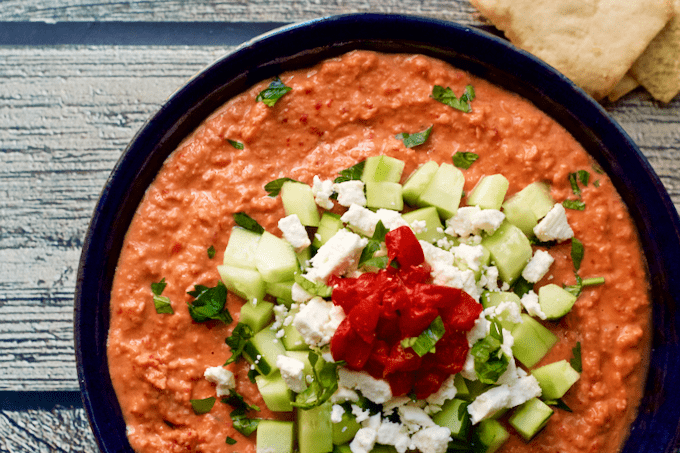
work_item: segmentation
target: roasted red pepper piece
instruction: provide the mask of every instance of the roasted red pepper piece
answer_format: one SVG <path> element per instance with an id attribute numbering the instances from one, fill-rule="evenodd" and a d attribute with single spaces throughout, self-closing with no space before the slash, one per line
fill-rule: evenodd
<path id="1" fill-rule="evenodd" d="M 391 231 L 386 234 L 385 239 L 386 246 L 388 250 L 388 257 L 390 261 L 395 260 L 403 267 L 412 266 L 417 266 L 424 262 L 424 256 L 422 248 L 411 228 L 407 226 L 402 226 Z"/>
<path id="2" fill-rule="evenodd" d="M 420 370 L 415 375 L 415 379 L 413 385 L 413 390 L 417 399 L 424 399 L 433 393 L 437 392 L 448 375 L 447 373 L 436 370 Z"/>
<path id="3" fill-rule="evenodd" d="M 402 396 L 408 394 L 411 390 L 413 386 L 415 378 L 415 373 L 411 372 L 397 372 L 390 375 L 386 378 L 390 385 L 392 394 L 394 396 Z"/>
<path id="4" fill-rule="evenodd" d="M 458 303 L 446 306 L 440 309 L 440 312 L 445 325 L 454 330 L 462 330 L 467 331 L 471 330 L 483 309 L 482 305 L 478 303 L 468 294 L 461 290 Z"/>

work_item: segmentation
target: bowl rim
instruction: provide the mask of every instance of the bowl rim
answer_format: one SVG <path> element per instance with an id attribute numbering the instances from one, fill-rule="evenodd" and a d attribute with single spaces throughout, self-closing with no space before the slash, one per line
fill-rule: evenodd
<path id="1" fill-rule="evenodd" d="M 676 209 L 658 177 L 632 140 L 601 106 L 564 76 L 545 63 L 498 37 L 477 28 L 431 18 L 392 14 L 358 13 L 319 18 L 282 27 L 248 41 L 204 69 L 173 94 L 142 127 L 121 155 L 102 191 L 84 241 L 78 273 L 74 305 L 74 337 L 78 378 L 84 407 L 97 442 L 103 452 L 132 452 L 125 434 L 125 427 L 108 372 L 106 349 L 111 284 L 123 237 L 140 200 L 167 156 L 207 116 L 229 98 L 266 79 L 288 70 L 310 66 L 316 62 L 359 48 L 379 51 L 421 53 L 441 59 L 528 99 L 572 133 L 612 179 L 636 224 L 647 261 L 653 302 L 653 341 L 647 381 L 637 418 L 633 422 L 622 452 L 671 452 L 679 437 L 680 396 L 667 386 L 680 380 L 680 362 L 676 359 L 680 346 L 680 313 L 676 310 L 680 297 L 671 291 L 671 284 L 680 280 L 680 263 L 673 258 L 680 256 L 680 220 Z M 654 439 L 655 444 L 650 448 L 644 440 Z"/>

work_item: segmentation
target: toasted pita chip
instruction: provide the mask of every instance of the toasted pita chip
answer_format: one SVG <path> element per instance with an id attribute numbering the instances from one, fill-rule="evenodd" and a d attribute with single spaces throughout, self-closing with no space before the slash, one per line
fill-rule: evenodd
<path id="1" fill-rule="evenodd" d="M 675 0 L 674 5 L 675 16 L 671 20 L 651 42 L 647 48 L 634 64 L 630 71 L 633 77 L 650 92 L 655 99 L 668 103 L 680 92 L 680 0 Z"/>
<path id="2" fill-rule="evenodd" d="M 625 74 L 619 82 L 607 95 L 608 101 L 614 102 L 622 97 L 639 86 L 639 83 L 631 76 L 629 74 Z"/>
<path id="3" fill-rule="evenodd" d="M 517 46 L 539 57 L 563 73 L 596 99 L 602 98 L 618 83 L 654 37 L 664 26 L 672 16 L 671 0 L 470 0 L 478 9 Z"/>

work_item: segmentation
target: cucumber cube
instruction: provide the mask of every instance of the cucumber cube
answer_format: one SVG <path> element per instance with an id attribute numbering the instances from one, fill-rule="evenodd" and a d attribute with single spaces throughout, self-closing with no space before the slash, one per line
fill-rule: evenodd
<path id="1" fill-rule="evenodd" d="M 507 221 L 519 228 L 527 237 L 533 237 L 534 235 L 533 228 L 538 224 L 538 220 L 532 210 L 527 205 L 518 205 L 514 204 L 509 206 L 504 206 L 504 211 Z"/>
<path id="2" fill-rule="evenodd" d="M 283 282 L 273 282 L 265 283 L 265 289 L 266 293 L 271 295 L 279 301 L 289 308 L 292 303 L 292 287 L 294 283 L 294 280 L 291 280 Z"/>
<path id="3" fill-rule="evenodd" d="M 503 175 L 497 174 L 483 177 L 467 197 L 467 204 L 471 206 L 477 206 L 483 209 L 500 209 L 508 189 L 510 183 Z"/>
<path id="4" fill-rule="evenodd" d="M 302 225 L 307 226 L 318 227 L 320 218 L 311 187 L 305 184 L 292 181 L 287 181 L 282 186 L 280 192 L 286 216 L 293 214 L 297 215 Z"/>
<path id="5" fill-rule="evenodd" d="M 261 275 L 263 280 L 267 282 L 281 282 L 293 280 L 295 272 L 298 270 L 298 261 L 292 246 L 287 242 L 265 231 L 260 239 L 256 252 L 255 260 L 256 266 Z"/>
<path id="6" fill-rule="evenodd" d="M 532 250 L 530 242 L 524 233 L 517 227 L 505 220 L 499 228 L 495 231 L 493 235 L 485 237 L 482 241 L 482 245 L 489 250 L 492 259 L 499 271 L 499 275 L 501 279 L 511 285 L 520 275 L 522 271 L 532 256 Z"/>
<path id="7" fill-rule="evenodd" d="M 454 398 L 445 402 L 440 412 L 436 413 L 432 418 L 435 423 L 440 426 L 449 428 L 454 439 L 463 440 L 467 440 L 471 424 L 470 415 L 467 410 L 468 402 L 458 398 Z"/>
<path id="8" fill-rule="evenodd" d="M 485 309 L 490 307 L 494 307 L 506 302 L 510 302 L 516 304 L 520 313 L 522 306 L 519 296 L 512 292 L 493 292 L 489 291 L 483 293 L 481 297 L 481 302 Z M 517 324 L 513 321 L 509 320 L 507 312 L 503 312 L 502 314 L 496 317 L 496 318 L 500 323 L 502 327 L 511 332 Z"/>
<path id="9" fill-rule="evenodd" d="M 312 245 L 317 248 L 319 248 L 323 245 L 343 227 L 343 225 L 339 215 L 325 211 L 321 216 L 319 226 L 313 240 Z"/>
<path id="10" fill-rule="evenodd" d="M 257 430 L 256 439 L 256 443 L 258 450 L 265 451 L 269 453 L 293 453 L 294 429 L 294 422 L 290 421 L 266 420 L 260 420 Z"/>
<path id="11" fill-rule="evenodd" d="M 415 234 L 417 239 L 433 243 L 446 236 L 443 231 L 443 227 L 436 208 L 434 207 L 425 207 L 403 214 L 402 217 L 409 225 L 416 221 L 425 221 L 426 226 L 424 231 Z"/>
<path id="12" fill-rule="evenodd" d="M 343 444 L 341 445 L 335 445 L 333 451 L 333 453 L 352 453 L 352 451 L 348 444 Z"/>
<path id="13" fill-rule="evenodd" d="M 533 236 L 533 228 L 538 222 L 542 218 L 550 211 L 555 203 L 550 194 L 550 188 L 547 183 L 539 182 L 535 182 L 530 184 L 507 200 L 503 205 L 507 220 L 522 229 L 523 232 L 529 236 Z"/>
<path id="14" fill-rule="evenodd" d="M 305 376 L 311 376 L 313 375 L 311 362 L 309 360 L 309 351 L 286 351 L 285 355 L 292 358 L 296 359 L 300 361 L 304 364 L 303 372 Z"/>
<path id="15" fill-rule="evenodd" d="M 527 314 L 524 313 L 521 315 L 523 322 L 517 325 L 512 331 L 514 342 L 512 349 L 514 357 L 528 368 L 532 367 L 541 360 L 558 340 L 557 336 L 537 321 Z"/>
<path id="16" fill-rule="evenodd" d="M 219 275 L 229 291 L 231 291 L 248 302 L 257 301 L 262 301 L 265 295 L 265 283 L 257 270 L 253 269 L 249 269 L 227 265 L 218 265 L 217 268 Z"/>
<path id="17" fill-rule="evenodd" d="M 243 351 L 247 360 L 256 367 L 261 374 L 267 376 L 279 370 L 276 364 L 276 360 L 279 355 L 285 354 L 285 349 L 280 341 L 276 337 L 276 332 L 267 327 L 255 334 L 250 340 L 251 347 Z M 264 360 L 268 366 L 268 370 L 260 365 L 260 360 Z"/>
<path id="18" fill-rule="evenodd" d="M 402 193 L 404 201 L 410 205 L 416 205 L 419 197 L 433 178 L 439 166 L 435 161 L 428 161 L 413 172 L 404 184 Z"/>
<path id="19" fill-rule="evenodd" d="M 339 445 L 349 443 L 354 437 L 361 427 L 361 425 L 356 421 L 356 417 L 352 414 L 345 411 L 342 416 L 342 420 L 338 423 L 332 423 L 332 441 L 334 445 Z"/>
<path id="20" fill-rule="evenodd" d="M 403 210 L 402 186 L 398 183 L 385 181 L 377 182 L 370 182 L 366 182 L 366 192 L 367 208 L 379 209 L 381 208 L 399 211 Z"/>
<path id="21" fill-rule="evenodd" d="M 309 262 L 312 256 L 310 247 L 307 247 L 302 250 L 298 252 L 296 252 L 296 257 L 299 265 L 301 269 L 305 269 L 309 267 Z"/>
<path id="22" fill-rule="evenodd" d="M 494 419 L 485 419 L 487 420 L 482 420 L 473 432 L 472 441 L 474 451 L 478 451 L 486 453 L 492 453 L 499 449 L 507 440 L 510 437 L 508 431 L 504 428 L 500 422 Z"/>
<path id="23" fill-rule="evenodd" d="M 567 314 L 572 308 L 577 298 L 577 297 L 559 286 L 554 284 L 547 284 L 539 289 L 538 296 L 540 306 L 542 311 L 546 314 L 547 318 L 545 319 L 553 320 L 558 319 Z"/>
<path id="24" fill-rule="evenodd" d="M 465 182 L 463 173 L 457 168 L 450 164 L 445 163 L 440 166 L 432 179 L 418 199 L 417 206 L 433 206 L 437 208 L 440 217 L 447 219 L 455 215 L 460 204 L 464 183 Z"/>
<path id="25" fill-rule="evenodd" d="M 266 376 L 262 375 L 255 376 L 255 379 L 258 389 L 268 409 L 275 412 L 285 412 L 292 411 L 292 407 L 291 402 L 293 398 L 293 393 L 287 386 L 280 373 L 277 371 Z"/>
<path id="26" fill-rule="evenodd" d="M 262 235 L 237 226 L 232 228 L 227 246 L 225 250 L 223 264 L 233 266 L 251 269 L 256 269 L 255 261 L 256 249 Z"/>
<path id="27" fill-rule="evenodd" d="M 536 435 L 547 423 L 554 411 L 547 405 L 537 398 L 534 398 L 519 406 L 510 417 L 508 421 L 527 442 Z"/>
<path id="28" fill-rule="evenodd" d="M 258 300 L 256 303 L 249 301 L 242 306 L 240 312 L 239 322 L 246 324 L 256 333 L 260 331 L 271 322 L 274 314 L 274 304 L 268 301 Z"/>
<path id="29" fill-rule="evenodd" d="M 284 335 L 281 339 L 286 350 L 289 351 L 305 351 L 309 350 L 309 347 L 305 341 L 304 338 L 294 326 L 291 322 L 289 325 L 283 327 Z M 289 311 L 289 315 L 294 317 L 299 310 L 299 309 Z M 307 352 L 304 352 L 305 358 L 308 362 L 307 356 Z M 310 372 L 311 375 L 311 369 Z"/>
<path id="30" fill-rule="evenodd" d="M 396 183 L 400 182 L 405 163 L 398 159 L 382 155 L 384 156 L 372 156 L 366 159 L 366 161 L 362 175 L 361 180 L 366 183 L 371 182 L 392 182 Z"/>
<path id="31" fill-rule="evenodd" d="M 469 400 L 470 392 L 466 383 L 466 380 L 459 374 L 454 375 L 454 385 L 457 389 L 456 396 L 457 398 L 466 400 L 467 401 Z"/>
<path id="32" fill-rule="evenodd" d="M 332 434 L 332 423 L 330 418 L 331 412 L 331 404 L 327 402 L 319 406 L 308 410 L 297 409 L 298 430 L 298 445 L 300 453 L 328 453 L 333 451 Z"/>
<path id="33" fill-rule="evenodd" d="M 545 400 L 554 400 L 562 397 L 580 377 L 580 374 L 572 368 L 570 364 L 565 359 L 536 369 L 530 372 L 537 380 L 542 390 L 542 398 Z"/>

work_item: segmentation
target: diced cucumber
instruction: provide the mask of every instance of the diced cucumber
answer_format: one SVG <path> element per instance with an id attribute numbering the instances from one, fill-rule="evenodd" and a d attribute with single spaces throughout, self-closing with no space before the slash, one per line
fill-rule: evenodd
<path id="1" fill-rule="evenodd" d="M 489 265 L 491 257 L 490 252 L 486 247 L 483 247 L 483 254 L 480 260 L 479 269 L 473 271 L 475 275 L 475 278 L 478 282 L 484 272 L 484 267 Z M 468 264 L 464 259 L 456 257 L 454 260 L 454 265 L 462 270 L 468 270 L 469 268 Z"/>
<path id="2" fill-rule="evenodd" d="M 529 237 L 533 236 L 533 228 L 538 222 L 543 217 L 548 213 L 555 203 L 550 194 L 550 188 L 548 184 L 541 182 L 535 182 L 530 184 L 503 203 L 503 209 L 506 215 L 506 219 L 520 228 Z"/>
<path id="3" fill-rule="evenodd" d="M 457 398 L 465 399 L 469 401 L 472 401 L 491 387 L 489 384 L 485 384 L 478 380 L 473 381 L 464 379 L 468 392 L 467 397 L 462 394 L 457 394 Z"/>
<path id="4" fill-rule="evenodd" d="M 286 216 L 293 214 L 297 215 L 302 225 L 306 226 L 317 227 L 320 219 L 316 203 L 310 186 L 305 184 L 292 181 L 287 181 L 282 185 L 280 194 L 281 196 Z"/>
<path id="5" fill-rule="evenodd" d="M 554 412 L 550 407 L 537 398 L 534 398 L 519 406 L 510 417 L 508 421 L 527 442 L 536 435 L 547 423 Z"/>
<path id="6" fill-rule="evenodd" d="M 512 335 L 514 338 L 514 344 L 512 348 L 514 357 L 528 368 L 531 368 L 543 358 L 557 341 L 557 336 L 537 321 L 527 314 L 523 313 L 521 316 L 523 321 L 512 330 Z"/>
<path id="7" fill-rule="evenodd" d="M 459 373 L 454 376 L 454 385 L 457 389 L 456 396 L 457 398 L 462 399 L 469 401 L 470 391 L 467 386 L 466 381 Z"/>
<path id="8" fill-rule="evenodd" d="M 257 428 L 256 443 L 258 451 L 265 451 L 269 453 L 293 453 L 294 429 L 294 422 L 290 421 L 266 420 L 260 420 Z"/>
<path id="9" fill-rule="evenodd" d="M 464 183 L 465 182 L 463 173 L 457 168 L 450 164 L 444 163 L 437 170 L 434 176 L 418 199 L 417 206 L 433 206 L 437 208 L 439 214 L 443 219 L 447 219 L 455 215 L 460 204 Z"/>
<path id="10" fill-rule="evenodd" d="M 439 166 L 435 161 L 428 161 L 413 172 L 404 184 L 402 193 L 404 201 L 410 205 L 416 205 L 419 197 L 433 178 Z"/>
<path id="11" fill-rule="evenodd" d="M 228 290 L 245 299 L 249 302 L 256 301 L 262 301 L 265 295 L 265 283 L 261 275 L 257 270 L 231 266 L 227 265 L 218 265 L 217 268 L 221 278 Z"/>
<path id="12" fill-rule="evenodd" d="M 410 225 L 417 221 L 425 221 L 425 230 L 415 234 L 417 239 L 433 243 L 440 239 L 445 237 L 444 229 L 440 219 L 436 207 L 426 207 L 402 214 L 402 218 Z"/>
<path id="13" fill-rule="evenodd" d="M 268 409 L 275 412 L 285 412 L 292 411 L 292 407 L 291 402 L 293 398 L 293 393 L 287 386 L 279 371 L 266 375 L 259 375 L 254 377 L 259 391 Z"/>
<path id="14" fill-rule="evenodd" d="M 520 276 L 522 271 L 532 256 L 532 250 L 530 242 L 524 233 L 517 227 L 506 221 L 503 221 L 499 228 L 490 236 L 483 238 L 482 245 L 489 250 L 492 260 L 498 269 L 500 278 L 509 284 L 511 284 Z"/>
<path id="15" fill-rule="evenodd" d="M 500 209 L 508 189 L 509 185 L 507 178 L 500 174 L 484 176 L 467 197 L 467 204 L 471 206 L 477 206 L 483 209 Z"/>
<path id="16" fill-rule="evenodd" d="M 244 355 L 249 362 L 254 365 L 262 375 L 269 375 L 279 370 L 276 364 L 276 360 L 279 355 L 285 354 L 285 349 L 280 341 L 276 337 L 276 333 L 268 327 L 266 327 L 254 335 L 248 343 L 252 346 L 244 350 Z M 260 366 L 260 360 L 264 360 L 268 364 L 269 371 Z"/>
<path id="17" fill-rule="evenodd" d="M 286 350 L 291 351 L 305 351 L 309 350 L 309 347 L 305 341 L 304 338 L 294 326 L 291 322 L 289 325 L 283 327 L 284 335 L 281 339 L 283 343 Z M 289 316 L 294 316 L 300 310 L 296 309 L 289 312 Z M 307 355 L 306 351 L 304 354 Z"/>
<path id="18" fill-rule="evenodd" d="M 344 444 L 340 445 L 335 445 L 333 451 L 333 453 L 352 453 L 351 449 L 349 446 L 349 444 Z"/>
<path id="19" fill-rule="evenodd" d="M 280 282 L 292 280 L 296 271 L 298 270 L 298 261 L 292 246 L 286 241 L 265 231 L 260 240 L 256 252 L 255 261 L 257 268 L 261 275 L 263 280 L 267 282 Z"/>
<path id="20" fill-rule="evenodd" d="M 490 307 L 494 307 L 506 302 L 510 302 L 516 304 L 520 313 L 522 306 L 519 296 L 512 292 L 507 292 L 485 291 L 482 295 L 480 300 L 485 309 Z M 516 325 L 516 323 L 508 319 L 508 314 L 505 312 L 496 318 L 500 323 L 502 327 L 511 332 Z"/>
<path id="21" fill-rule="evenodd" d="M 471 442 L 475 452 L 488 453 L 492 453 L 499 449 L 509 438 L 509 433 L 498 420 L 492 419 L 487 419 L 480 422 L 473 431 Z"/>
<path id="22" fill-rule="evenodd" d="M 545 400 L 554 400 L 562 397 L 580 377 L 580 374 L 572 368 L 568 361 L 562 360 L 557 362 L 549 364 L 539 368 L 532 370 L 531 374 L 537 379 L 542 391 L 541 397 Z"/>
<path id="23" fill-rule="evenodd" d="M 458 398 L 454 398 L 445 402 L 440 412 L 436 413 L 432 418 L 435 423 L 440 426 L 450 428 L 451 435 L 454 439 L 467 440 L 471 424 L 470 415 L 467 410 L 468 402 Z"/>
<path id="24" fill-rule="evenodd" d="M 274 313 L 273 309 L 275 304 L 267 301 L 259 300 L 257 303 L 247 302 L 241 307 L 239 322 L 246 324 L 256 333 L 260 331 L 271 322 Z"/>
<path id="25" fill-rule="evenodd" d="M 387 445 L 375 444 L 373 449 L 372 449 L 370 453 L 397 453 L 397 451 L 395 447 L 391 445 Z"/>
<path id="26" fill-rule="evenodd" d="M 265 284 L 266 293 L 273 296 L 287 307 L 289 308 L 292 303 L 292 287 L 294 283 L 294 280 L 290 280 L 283 282 L 269 282 Z"/>
<path id="27" fill-rule="evenodd" d="M 285 355 L 292 358 L 296 359 L 300 361 L 304 364 L 303 373 L 307 376 L 313 376 L 312 366 L 309 360 L 309 351 L 286 351 Z"/>
<path id="28" fill-rule="evenodd" d="M 255 261 L 256 249 L 262 235 L 248 230 L 235 225 L 232 229 L 227 246 L 225 250 L 223 264 L 238 267 L 252 269 L 256 269 Z"/>
<path id="29" fill-rule="evenodd" d="M 547 318 L 545 319 L 553 320 L 558 319 L 567 314 L 572 308 L 577 298 L 577 297 L 556 284 L 548 284 L 540 287 L 538 294 L 539 303 L 542 311 L 546 314 Z"/>
<path id="30" fill-rule="evenodd" d="M 314 247 L 319 248 L 324 244 L 341 229 L 344 227 L 339 215 L 325 211 L 321 216 L 319 226 L 315 235 L 312 244 Z"/>
<path id="31" fill-rule="evenodd" d="M 386 181 L 374 182 L 366 182 L 366 192 L 367 208 L 378 209 L 382 208 L 399 211 L 403 210 L 403 206 L 402 187 L 400 183 Z"/>
<path id="32" fill-rule="evenodd" d="M 310 247 L 307 247 L 296 253 L 296 255 L 298 262 L 299 266 L 301 269 L 305 269 L 309 267 L 309 262 L 312 256 Z"/>
<path id="33" fill-rule="evenodd" d="M 366 161 L 362 175 L 361 180 L 366 183 L 371 182 L 390 182 L 399 183 L 405 164 L 404 162 L 398 159 L 382 155 L 380 156 L 372 156 L 366 159 Z"/>
<path id="34" fill-rule="evenodd" d="M 538 220 L 532 210 L 527 206 L 514 204 L 510 206 L 504 207 L 504 211 L 507 221 L 519 228 L 527 237 L 534 237 L 533 228 L 538 224 Z"/>
<path id="35" fill-rule="evenodd" d="M 333 451 L 332 434 L 332 423 L 330 418 L 331 410 L 331 404 L 327 402 L 319 406 L 308 410 L 297 409 L 298 430 L 298 445 L 300 453 L 328 453 Z"/>
<path id="36" fill-rule="evenodd" d="M 351 413 L 345 411 L 342 416 L 342 420 L 338 423 L 332 423 L 332 440 L 333 444 L 338 445 L 349 443 L 354 437 L 361 427 L 361 425 L 356 421 L 356 417 Z"/>

